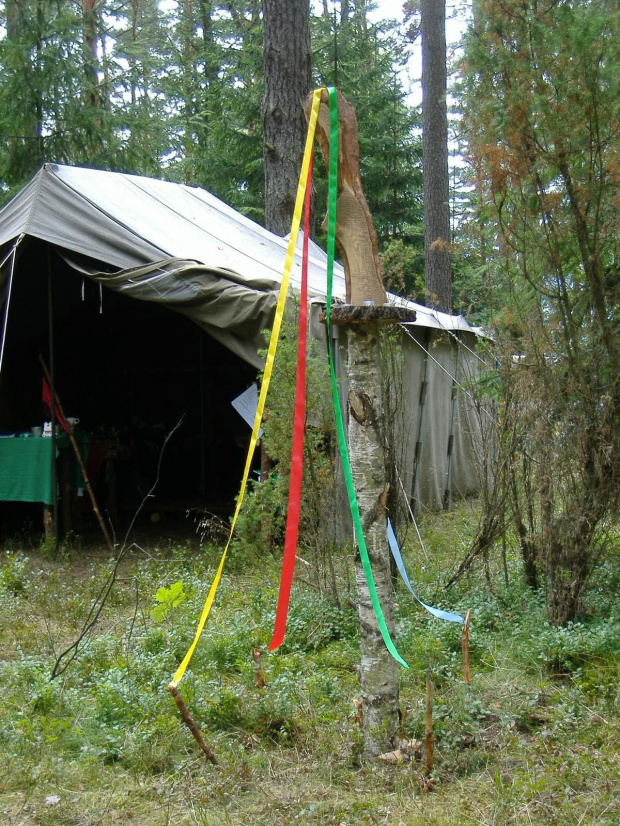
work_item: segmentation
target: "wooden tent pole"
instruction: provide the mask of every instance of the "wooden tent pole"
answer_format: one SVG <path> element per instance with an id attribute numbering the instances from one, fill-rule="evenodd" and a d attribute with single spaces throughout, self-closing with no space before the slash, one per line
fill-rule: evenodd
<path id="1" fill-rule="evenodd" d="M 70 430 L 68 435 L 81 471 L 94 511 L 109 549 L 113 550 L 114 546 L 106 527 L 105 523 L 98 507 L 94 493 L 88 477 L 86 469 L 78 446 L 73 434 Z M 55 404 L 61 417 L 66 420 L 63 408 L 55 388 L 52 391 L 52 404 Z M 46 378 L 51 388 L 50 375 L 46 364 L 41 354 L 39 358 Z M 55 422 L 53 419 L 52 424 L 52 434 L 55 430 Z"/>
<path id="2" fill-rule="evenodd" d="M 20 235 L 15 242 L 11 250 L 0 263 L 0 276 L 4 267 L 11 258 L 6 281 L 5 298 L 4 310 L 1 336 L 0 343 L 0 382 L 2 375 L 2 370 L 6 341 L 9 307 L 10 307 L 13 285 L 14 273 L 17 253 L 17 249 L 24 236 Z"/>
<path id="3" fill-rule="evenodd" d="M 56 446 L 56 436 L 55 421 L 56 417 L 55 388 L 54 330 L 51 254 L 48 245 L 47 250 L 47 256 L 48 318 L 49 350 L 51 373 L 46 372 L 47 381 L 50 387 L 51 395 L 50 411 L 52 428 L 51 433 L 51 470 L 52 492 L 52 534 L 54 538 L 54 554 L 57 555 L 59 550 L 58 498 L 57 487 Z M 49 532 L 49 512 L 44 504 L 44 524 L 46 539 Z"/>

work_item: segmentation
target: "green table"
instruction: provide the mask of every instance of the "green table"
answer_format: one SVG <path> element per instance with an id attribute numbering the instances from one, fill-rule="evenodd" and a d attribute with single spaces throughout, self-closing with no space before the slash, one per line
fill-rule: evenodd
<path id="1" fill-rule="evenodd" d="M 53 504 L 52 467 L 52 437 L 28 438 L 0 438 L 0 501 L 42 502 L 49 505 Z M 88 434 L 76 432 L 75 436 L 83 458 L 88 454 L 89 441 Z M 65 434 L 56 437 L 57 450 L 70 447 L 69 437 Z M 75 480 L 80 479 L 75 472 L 70 477 Z M 78 475 L 79 467 L 74 459 Z"/>

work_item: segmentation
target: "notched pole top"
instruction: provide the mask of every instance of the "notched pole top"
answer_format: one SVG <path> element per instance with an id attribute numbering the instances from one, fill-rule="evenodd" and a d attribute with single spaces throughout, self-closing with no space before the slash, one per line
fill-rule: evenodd
<path id="1" fill-rule="evenodd" d="M 353 106 L 338 92 L 339 136 L 339 159 L 338 172 L 336 242 L 342 256 L 345 271 L 347 304 L 363 305 L 365 301 L 373 301 L 375 305 L 384 305 L 388 300 L 383 284 L 379 259 L 377 237 L 361 183 L 359 164 L 359 146 L 356 116 Z M 328 91 L 323 90 L 316 129 L 316 135 L 327 165 L 329 165 L 329 144 L 330 124 Z M 312 102 L 312 93 L 307 99 L 304 107 L 308 118 Z"/>

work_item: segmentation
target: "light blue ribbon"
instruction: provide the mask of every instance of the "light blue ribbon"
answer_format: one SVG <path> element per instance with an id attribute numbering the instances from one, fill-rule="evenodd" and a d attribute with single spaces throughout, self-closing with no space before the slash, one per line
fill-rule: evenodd
<path id="1" fill-rule="evenodd" d="M 418 597 L 410 583 L 407 573 L 405 569 L 401 553 L 398 544 L 390 519 L 388 517 L 387 524 L 387 536 L 389 545 L 397 567 L 405 584 L 412 594 L 416 601 L 430 613 L 437 618 L 457 623 L 464 624 L 464 619 L 461 615 L 433 607 L 426 604 Z"/>

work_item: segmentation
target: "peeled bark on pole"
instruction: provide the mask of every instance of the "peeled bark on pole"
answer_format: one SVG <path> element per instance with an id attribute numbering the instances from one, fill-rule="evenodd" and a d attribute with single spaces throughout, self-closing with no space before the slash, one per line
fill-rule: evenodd
<path id="1" fill-rule="evenodd" d="M 426 679 L 426 694 L 425 717 L 425 734 L 426 756 L 426 770 L 425 774 L 427 779 L 426 790 L 430 790 L 431 787 L 429 779 L 434 767 L 434 752 L 433 729 L 433 708 L 432 704 L 433 688 L 431 670 L 427 668 Z"/>
<path id="2" fill-rule="evenodd" d="M 471 610 L 468 609 L 462 631 L 462 649 L 463 659 L 464 681 L 467 685 L 471 684 L 470 662 L 469 649 L 469 631 L 471 614 Z"/>
<path id="3" fill-rule="evenodd" d="M 382 431 L 383 421 L 379 343 L 379 325 L 376 320 L 361 324 L 347 325 L 348 354 L 347 373 L 349 385 L 348 404 L 348 439 L 352 471 L 368 550 L 378 595 L 390 634 L 394 637 L 394 601 L 389 549 L 386 537 L 386 504 L 388 492 Z M 386 648 L 377 624 L 359 554 L 355 560 L 358 617 L 360 624 L 361 666 L 360 670 L 364 728 L 364 745 L 367 755 L 377 755 L 393 748 L 393 737 L 397 730 L 399 701 L 398 665 Z"/>
<path id="4" fill-rule="evenodd" d="M 394 635 L 394 603 L 389 550 L 386 533 L 386 502 L 389 489 L 386 471 L 384 413 L 382 399 L 379 335 L 380 323 L 404 320 L 403 310 L 387 305 L 379 265 L 376 234 L 362 189 L 359 173 L 359 151 L 355 113 L 351 105 L 339 94 L 340 157 L 338 179 L 336 240 L 344 261 L 347 287 L 347 305 L 332 309 L 332 323 L 344 326 L 347 335 L 348 421 L 348 440 L 352 473 L 367 546 L 379 598 L 390 634 Z M 364 748 L 367 756 L 375 756 L 390 750 L 398 726 L 399 696 L 398 665 L 386 648 L 378 627 L 360 557 L 356 554 L 357 607 L 360 626 L 361 667 L 360 671 Z M 328 104 L 324 93 L 317 126 L 317 137 L 327 161 L 329 154 L 329 115 Z"/>

